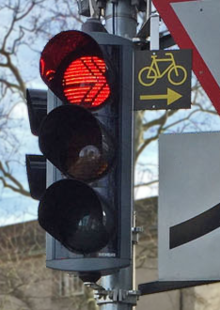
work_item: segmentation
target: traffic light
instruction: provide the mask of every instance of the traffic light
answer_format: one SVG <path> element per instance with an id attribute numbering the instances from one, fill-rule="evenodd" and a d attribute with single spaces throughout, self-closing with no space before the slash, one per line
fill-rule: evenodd
<path id="1" fill-rule="evenodd" d="M 40 155 L 32 155 L 28 154 L 26 157 L 26 165 L 27 175 L 30 191 L 31 196 L 33 199 L 40 200 L 46 188 L 46 160 L 44 156 Z M 35 136 L 39 136 L 39 129 L 43 119 L 46 117 L 47 111 L 47 92 L 42 90 L 32 89 L 27 89 L 26 93 L 26 97 L 28 112 L 31 131 Z"/>
<path id="2" fill-rule="evenodd" d="M 40 200 L 38 214 L 39 223 L 47 233 L 47 267 L 78 273 L 84 281 L 95 281 L 102 275 L 110 274 L 119 269 L 130 265 L 131 259 L 132 182 L 132 135 L 133 117 L 132 86 L 132 56 L 133 50 L 132 43 L 128 40 L 105 33 L 92 32 L 88 34 L 84 32 L 71 30 L 59 33 L 48 42 L 42 52 L 40 60 L 40 73 L 43 80 L 49 88 L 47 104 L 48 113 L 41 124 L 39 132 L 39 145 L 43 155 L 48 159 L 47 172 L 47 188 Z"/>

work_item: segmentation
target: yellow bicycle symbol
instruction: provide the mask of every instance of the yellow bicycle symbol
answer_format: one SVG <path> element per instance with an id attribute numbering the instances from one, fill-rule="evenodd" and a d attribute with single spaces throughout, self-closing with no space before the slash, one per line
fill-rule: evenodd
<path id="1" fill-rule="evenodd" d="M 161 78 L 166 74 L 167 74 L 168 80 L 171 84 L 175 85 L 179 85 L 183 84 L 186 80 L 187 76 L 187 72 L 185 68 L 183 66 L 177 65 L 176 64 L 173 54 L 169 52 L 165 53 L 165 55 L 169 57 L 157 59 L 157 55 L 153 55 L 151 56 L 152 60 L 150 66 L 143 67 L 140 71 L 138 75 L 138 79 L 140 83 L 144 86 L 151 86 L 156 83 L 157 80 Z M 162 62 L 170 62 L 169 66 L 167 67 L 163 70 L 162 71 L 158 64 Z"/>

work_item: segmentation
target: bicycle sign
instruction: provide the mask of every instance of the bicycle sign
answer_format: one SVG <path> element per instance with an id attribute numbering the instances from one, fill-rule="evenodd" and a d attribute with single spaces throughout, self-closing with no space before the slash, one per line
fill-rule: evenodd
<path id="1" fill-rule="evenodd" d="M 187 77 L 187 73 L 185 68 L 183 66 L 177 65 L 176 66 L 175 60 L 172 53 L 168 52 L 164 54 L 169 57 L 157 59 L 158 55 L 152 55 L 151 57 L 152 61 L 150 66 L 143 67 L 140 71 L 138 75 L 138 79 L 141 84 L 145 86 L 150 86 L 156 83 L 158 79 L 162 78 L 166 73 L 167 75 L 168 80 L 171 84 L 176 85 L 180 85 L 184 83 Z M 159 63 L 161 63 L 162 62 L 168 62 L 169 65 L 164 70 L 160 70 Z"/>
<path id="2" fill-rule="evenodd" d="M 170 109 L 191 108 L 191 50 L 171 50 L 169 51 L 136 51 L 135 60 L 135 81 L 134 85 L 135 91 L 135 110 L 148 109 Z"/>

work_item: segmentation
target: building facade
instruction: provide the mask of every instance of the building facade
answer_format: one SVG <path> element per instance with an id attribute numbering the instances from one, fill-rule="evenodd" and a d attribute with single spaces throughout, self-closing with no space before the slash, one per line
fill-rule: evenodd
<path id="1" fill-rule="evenodd" d="M 52 309 L 57 310 L 62 308 L 63 310 L 76 309 L 82 310 L 95 309 L 95 303 L 91 301 L 92 296 L 92 292 L 85 288 L 83 284 L 78 277 L 62 272 L 45 268 L 45 233 L 38 224 L 37 220 L 24 223 L 7 226 L 0 228 L 0 310 L 11 310 L 15 309 L 24 310 L 33 310 L 37 309 L 46 310 Z"/>
<path id="2" fill-rule="evenodd" d="M 57 309 L 67 310 L 71 309 L 78 310 L 94 310 L 98 308 L 93 298 L 93 292 L 84 286 L 77 276 L 63 272 L 51 270 L 45 267 L 45 233 L 38 224 L 37 220 L 29 222 L 6 226 L 0 228 L 0 310 L 59 310 Z M 157 201 L 157 197 L 154 198 L 141 200 L 136 202 L 136 208 L 138 216 L 138 226 L 144 226 L 144 231 L 136 248 L 136 285 L 153 281 L 157 281 Z M 213 284 L 200 287 L 180 290 L 169 292 L 142 296 L 138 301 L 137 310 L 203 310 L 217 310 L 220 306 L 220 297 L 218 293 L 220 284 Z"/>

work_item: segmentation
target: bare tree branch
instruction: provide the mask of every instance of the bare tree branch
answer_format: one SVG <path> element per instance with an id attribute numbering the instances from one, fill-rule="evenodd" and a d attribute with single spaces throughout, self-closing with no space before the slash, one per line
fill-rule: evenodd
<path id="1" fill-rule="evenodd" d="M 4 167 L 1 161 L 0 162 L 0 171 L 1 171 L 3 176 L 0 176 L 0 180 L 2 183 L 4 187 L 9 188 L 15 192 L 21 193 L 22 195 L 30 197 L 30 193 L 26 190 L 24 188 L 20 182 L 11 174 L 9 170 L 9 166 L 7 164 L 7 171 Z M 6 180 L 8 180 L 12 183 L 7 183 L 9 182 Z"/>

